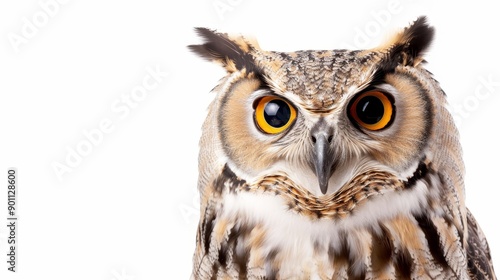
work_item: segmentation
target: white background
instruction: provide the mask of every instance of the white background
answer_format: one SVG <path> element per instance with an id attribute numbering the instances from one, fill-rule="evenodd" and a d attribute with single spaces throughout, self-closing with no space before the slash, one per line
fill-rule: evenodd
<path id="1" fill-rule="evenodd" d="M 452 107 L 464 106 L 464 115 L 458 116 L 467 171 L 466 178 L 467 202 L 489 239 L 496 268 L 500 271 L 500 229 L 498 222 L 500 213 L 498 173 L 500 150 L 498 143 L 500 84 L 498 29 L 500 21 L 494 1 L 469 1 L 459 6 L 454 2 L 385 0 L 375 1 L 299 1 L 225 0 L 188 1 L 119 1 L 71 0 L 44 8 L 48 0 L 35 1 L 1 1 L 0 9 L 0 279 L 186 279 L 190 276 L 191 259 L 194 248 L 198 206 L 196 189 L 198 142 L 202 120 L 212 96 L 209 92 L 225 73 L 219 67 L 196 58 L 185 46 L 202 42 L 193 32 L 193 27 L 200 26 L 255 36 L 263 49 L 287 51 L 302 49 L 364 48 L 377 46 L 389 33 L 426 14 L 438 32 L 427 57 L 428 67 L 447 93 Z M 7 168 L 18 168 L 18 273 L 7 272 L 6 181 Z M 130 96 L 149 74 L 147 68 L 168 73 L 125 114 L 122 99 Z M 88 153 L 78 161 L 73 158 L 71 170 L 58 177 L 53 167 L 58 164 L 67 164 L 67 158 L 78 146 Z M 113 128 L 89 147 L 84 132 L 95 131 L 104 120 Z M 487 91 L 480 80 L 491 80 L 492 87 Z"/>

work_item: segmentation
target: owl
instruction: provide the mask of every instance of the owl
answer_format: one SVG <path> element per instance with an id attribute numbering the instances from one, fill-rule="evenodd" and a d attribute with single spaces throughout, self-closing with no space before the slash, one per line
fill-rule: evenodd
<path id="1" fill-rule="evenodd" d="M 496 279 L 486 238 L 465 203 L 464 170 L 458 132 L 447 107 L 446 95 L 430 72 L 425 69 L 424 54 L 433 40 L 434 30 L 424 17 L 420 17 L 378 47 L 365 50 L 311 50 L 284 52 L 262 50 L 256 41 L 240 36 L 232 36 L 203 28 L 195 29 L 205 43 L 189 46 L 191 51 L 222 66 L 228 73 L 213 90 L 215 97 L 209 106 L 200 141 L 198 186 L 201 198 L 200 218 L 193 261 L 192 279 Z"/>

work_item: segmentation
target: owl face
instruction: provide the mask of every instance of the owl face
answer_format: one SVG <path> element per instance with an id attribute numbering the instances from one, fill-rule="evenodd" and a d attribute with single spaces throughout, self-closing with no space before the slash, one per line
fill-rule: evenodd
<path id="1" fill-rule="evenodd" d="M 396 35 L 390 44 L 366 51 L 335 50 L 331 51 L 300 51 L 288 53 L 265 51 L 241 37 L 231 37 L 204 29 L 197 31 L 209 41 L 204 45 L 190 47 L 195 51 L 205 57 L 220 63 L 227 69 L 228 75 L 218 87 L 217 119 L 210 124 L 218 129 L 222 152 L 231 168 L 239 171 L 240 176 L 249 181 L 268 174 L 285 173 L 292 181 L 316 195 L 334 193 L 352 178 L 369 170 L 379 169 L 391 172 L 398 178 L 405 179 L 411 175 L 425 156 L 426 145 L 431 128 L 433 111 L 431 106 L 433 95 L 437 95 L 433 87 L 423 80 L 415 80 L 415 76 L 430 76 L 421 66 L 421 54 L 431 41 L 433 30 L 417 21 L 413 26 Z"/>

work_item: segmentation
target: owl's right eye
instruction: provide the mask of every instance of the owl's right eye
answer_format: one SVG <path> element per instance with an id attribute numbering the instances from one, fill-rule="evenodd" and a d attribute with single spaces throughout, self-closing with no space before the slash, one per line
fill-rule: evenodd
<path id="1" fill-rule="evenodd" d="M 257 125 L 263 132 L 270 134 L 276 134 L 285 131 L 292 124 L 296 117 L 296 109 L 292 106 L 285 100 L 275 96 L 267 96 L 257 100 L 255 107 L 255 114 L 254 118 Z"/>

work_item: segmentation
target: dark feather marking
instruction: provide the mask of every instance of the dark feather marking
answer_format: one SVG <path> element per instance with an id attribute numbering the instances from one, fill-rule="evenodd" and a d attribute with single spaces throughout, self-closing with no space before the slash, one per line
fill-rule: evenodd
<path id="1" fill-rule="evenodd" d="M 245 226 L 237 227 L 233 227 L 229 232 L 227 241 L 222 243 L 218 253 L 218 258 L 212 267 L 213 271 L 213 275 L 217 275 L 217 273 L 220 268 L 229 269 L 231 265 L 235 265 L 239 273 L 238 278 L 241 279 L 247 279 L 248 275 L 247 268 L 250 256 L 248 248 L 244 250 L 238 254 L 236 248 L 241 240 L 245 239 L 250 231 L 249 227 Z M 229 258 L 231 253 L 232 259 L 230 260 Z"/>
<path id="2" fill-rule="evenodd" d="M 347 243 L 346 234 L 345 232 L 339 232 L 339 238 L 340 248 L 337 252 L 332 245 L 330 247 L 328 252 L 330 261 L 336 263 L 343 263 L 343 262 L 347 263 L 348 261 L 347 257 L 349 256 L 349 251 Z"/>
<path id="3" fill-rule="evenodd" d="M 247 279 L 247 273 L 248 275 L 247 267 L 249 260 L 250 256 L 249 249 L 245 248 L 242 252 L 236 252 L 236 248 L 239 242 L 246 238 L 246 237 L 250 231 L 248 226 L 242 226 L 237 229 L 236 228 L 232 228 L 228 238 L 228 244 L 232 244 L 231 245 L 233 252 L 233 263 L 238 267 L 239 275 L 239 279 Z"/>
<path id="4" fill-rule="evenodd" d="M 189 45 L 188 48 L 195 53 L 208 60 L 218 60 L 225 64 L 228 63 L 224 60 L 232 60 L 238 70 L 246 69 L 249 72 L 258 72 L 258 69 L 255 65 L 254 60 L 252 55 L 244 51 L 225 34 L 219 33 L 206 28 L 195 28 L 196 32 L 205 40 L 205 43 L 201 45 Z"/>
<path id="5" fill-rule="evenodd" d="M 249 248 L 245 248 L 242 253 L 243 254 L 237 254 L 235 259 L 235 263 L 238 263 L 240 266 L 240 279 L 247 279 L 247 275 L 248 273 L 247 268 L 250 258 L 250 250 Z M 247 234 L 249 234 L 250 230 L 249 228 L 253 228 L 253 226 L 251 226 L 247 225 L 246 227 L 242 227 L 240 230 L 239 236 L 237 242 L 237 243 L 242 242 L 246 239 Z"/>
<path id="6" fill-rule="evenodd" d="M 250 256 L 249 252 L 247 249 L 241 256 L 239 255 L 235 255 L 234 257 L 234 261 L 235 265 L 237 265 L 239 269 L 239 279 L 247 279 L 248 277 L 248 273 L 247 268 Z"/>
<path id="7" fill-rule="evenodd" d="M 350 253 L 350 249 L 348 243 L 347 236 L 347 232 L 339 232 L 339 240 L 340 246 L 337 252 L 331 245 L 329 248 L 328 253 L 330 261 L 338 265 L 338 266 L 342 266 L 343 264 L 347 265 L 347 269 L 348 279 L 351 280 L 365 279 L 366 275 L 366 267 L 359 271 L 355 269 L 354 264 L 356 261 Z"/>
<path id="8" fill-rule="evenodd" d="M 398 279 L 410 279 L 413 266 L 412 258 L 407 248 L 401 248 L 401 250 L 396 253 L 394 257 L 394 266 L 396 270 L 396 275 L 398 275 Z"/>
<path id="9" fill-rule="evenodd" d="M 377 69 L 372 76 L 369 86 L 374 86 L 386 83 L 385 79 L 386 75 L 394 72 L 397 65 L 391 62 L 393 61 L 389 60 L 382 60 Z"/>
<path id="10" fill-rule="evenodd" d="M 241 179 L 229 168 L 227 164 L 223 166 L 222 174 L 218 176 L 215 180 L 213 186 L 214 184 L 214 189 L 216 193 L 221 194 L 226 186 L 226 183 L 230 182 L 229 183 L 230 187 L 230 191 L 234 192 L 237 187 L 238 187 L 247 185 L 246 181 Z"/>
<path id="11" fill-rule="evenodd" d="M 382 231 L 380 234 L 372 232 L 373 239 L 372 240 L 372 254 L 371 252 L 372 270 L 375 272 L 383 271 L 389 264 L 394 250 L 394 246 L 391 240 L 391 236 L 389 231 L 383 225 L 379 225 Z"/>
<path id="12" fill-rule="evenodd" d="M 414 186 L 418 180 L 422 179 L 423 178 L 427 175 L 428 171 L 428 168 L 426 164 L 422 161 L 421 161 L 418 166 L 413 175 L 404 182 L 405 188 L 410 188 Z"/>
<path id="13" fill-rule="evenodd" d="M 322 212 L 320 210 L 316 210 L 315 213 L 317 218 L 320 219 L 322 216 Z"/>
<path id="14" fill-rule="evenodd" d="M 487 280 L 492 279 L 496 279 L 493 267 L 491 263 L 491 259 L 490 250 L 488 244 L 485 247 L 481 242 L 479 235 L 480 230 L 475 220 L 470 211 L 467 211 L 468 234 L 467 253 L 467 261 L 468 273 L 471 279 L 478 280 L 483 279 Z"/>
<path id="15" fill-rule="evenodd" d="M 274 267 L 272 265 L 279 251 L 279 250 L 275 248 L 276 249 L 272 249 L 266 257 L 266 262 L 265 260 L 266 266 L 266 280 L 272 280 L 277 279 L 277 273 L 278 273 Z"/>
<path id="16" fill-rule="evenodd" d="M 421 215 L 423 216 L 415 216 L 416 221 L 417 221 L 420 228 L 424 234 L 427 241 L 430 252 L 434 259 L 437 263 L 439 265 L 445 269 L 449 268 L 448 262 L 446 261 L 444 249 L 440 243 L 440 237 L 437 229 L 429 218 L 429 217 Z"/>
<path id="17" fill-rule="evenodd" d="M 221 245 L 221 246 L 218 253 L 218 262 L 222 267 L 226 268 L 227 266 L 227 258 L 230 250 L 234 248 L 230 248 L 230 244 L 223 242 Z"/>
<path id="18" fill-rule="evenodd" d="M 214 189 L 214 193 L 218 194 L 219 195 L 221 194 L 225 186 L 225 182 L 227 179 L 224 175 L 224 170 L 226 169 L 227 165 L 225 165 L 223 169 L 223 170 L 222 174 L 217 177 L 214 181 L 214 185 L 213 183 Z"/>
<path id="19" fill-rule="evenodd" d="M 236 175 L 226 164 L 224 168 L 222 173 L 227 179 L 232 181 L 236 186 L 240 186 L 246 184 L 246 181 L 243 180 L 236 176 Z"/>
<path id="20" fill-rule="evenodd" d="M 432 133 L 433 124 L 430 120 L 434 119 L 434 111 L 431 99 L 429 95 L 434 94 L 432 90 L 425 90 L 427 86 L 418 80 L 406 73 L 401 76 L 410 80 L 414 83 L 418 84 L 419 94 L 424 102 L 424 110 L 423 114 L 427 116 L 427 121 L 424 122 L 425 127 L 425 131 L 422 133 L 422 137 L 420 141 L 419 149 L 422 150 L 427 146 L 428 139 Z"/>
<path id="21" fill-rule="evenodd" d="M 212 270 L 212 275 L 211 280 L 216 280 L 218 279 L 217 275 L 219 270 L 219 263 L 217 262 L 216 261 L 213 265 Z"/>
<path id="22" fill-rule="evenodd" d="M 353 266 L 351 265 L 350 264 L 348 271 L 348 280 L 362 280 L 366 279 L 366 269 L 361 270 L 359 273 L 357 273 L 353 270 Z"/>
<path id="23" fill-rule="evenodd" d="M 204 236 L 204 245 L 205 253 L 208 254 L 210 246 L 210 243 L 214 225 L 215 217 L 216 219 L 215 215 L 211 215 L 208 217 L 206 217 L 205 221 L 204 219 L 203 231 L 202 229 Z"/>

